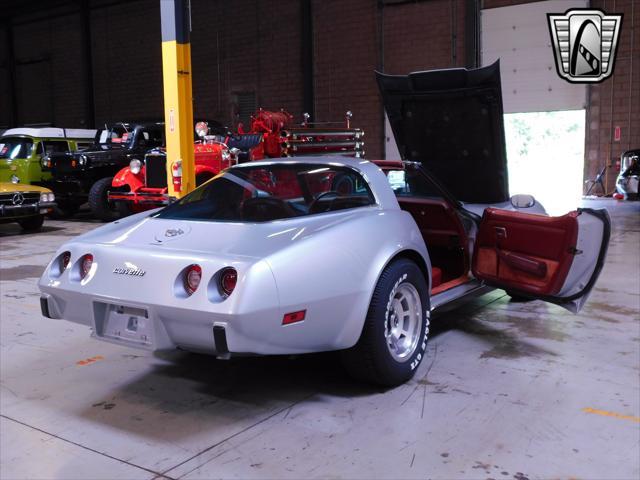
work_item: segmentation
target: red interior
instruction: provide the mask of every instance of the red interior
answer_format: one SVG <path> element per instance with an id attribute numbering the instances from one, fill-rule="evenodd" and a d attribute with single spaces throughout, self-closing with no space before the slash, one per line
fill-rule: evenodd
<path id="1" fill-rule="evenodd" d="M 442 283 L 442 270 L 438 267 L 432 267 L 432 289 L 439 287 Z"/>
<path id="2" fill-rule="evenodd" d="M 572 247 L 576 246 L 578 230 L 577 211 L 558 217 L 551 217 L 489 208 L 485 210 L 476 242 L 473 264 L 473 272 L 476 277 L 529 293 L 541 295 L 553 295 L 559 292 L 567 276 L 573 260 Z"/>
<path id="3" fill-rule="evenodd" d="M 445 200 L 419 197 L 398 197 L 398 201 L 402 209 L 410 213 L 416 222 L 428 248 L 432 264 L 432 292 L 436 293 L 447 289 L 459 284 L 458 279 L 467 277 L 469 265 L 465 247 L 466 241 L 466 233 L 462 224 L 454 209 Z"/>

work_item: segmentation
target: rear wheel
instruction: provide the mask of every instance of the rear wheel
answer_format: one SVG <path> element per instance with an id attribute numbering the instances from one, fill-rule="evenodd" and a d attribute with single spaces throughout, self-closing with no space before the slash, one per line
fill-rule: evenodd
<path id="1" fill-rule="evenodd" d="M 94 215 L 98 218 L 104 221 L 112 221 L 119 218 L 120 214 L 114 203 L 108 201 L 108 191 L 111 189 L 112 177 L 106 177 L 95 182 L 90 189 L 88 200 L 89 205 Z"/>
<path id="2" fill-rule="evenodd" d="M 40 230 L 43 224 L 44 220 L 44 215 L 37 215 L 35 216 L 29 217 L 22 219 L 18 220 L 18 223 L 24 231 L 35 231 Z"/>
<path id="3" fill-rule="evenodd" d="M 358 379 L 386 386 L 398 386 L 411 378 L 424 357 L 429 329 L 429 300 L 427 294 L 427 283 L 419 267 L 412 260 L 400 259 L 390 264 L 383 272 L 374 291 L 361 336 L 357 344 L 350 349 L 342 352 L 343 361 L 348 372 Z"/>

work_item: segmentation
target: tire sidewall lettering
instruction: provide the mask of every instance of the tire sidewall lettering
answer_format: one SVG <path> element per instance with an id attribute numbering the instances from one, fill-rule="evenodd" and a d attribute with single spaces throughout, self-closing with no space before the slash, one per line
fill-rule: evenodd
<path id="1" fill-rule="evenodd" d="M 422 313 L 422 320 L 424 332 L 422 340 L 413 355 L 414 357 L 409 364 L 410 370 L 413 371 L 420 365 L 425 355 L 428 339 L 430 323 L 430 312 L 427 306 Z M 403 273 L 395 282 L 389 294 L 385 310 L 384 322 L 384 332 L 386 338 L 387 330 L 387 320 L 389 317 L 392 306 L 393 299 L 400 285 L 409 277 L 409 273 Z M 414 282 L 409 281 L 412 285 L 416 286 Z"/>

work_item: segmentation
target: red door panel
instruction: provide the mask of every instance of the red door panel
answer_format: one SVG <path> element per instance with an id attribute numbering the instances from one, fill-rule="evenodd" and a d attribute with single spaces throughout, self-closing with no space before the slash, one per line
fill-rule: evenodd
<path id="1" fill-rule="evenodd" d="M 489 208 L 485 210 L 478 234 L 473 261 L 473 272 L 475 276 L 495 285 L 534 295 L 551 296 L 558 294 L 566 279 L 572 264 L 578 236 L 578 211 L 559 217 L 551 217 Z"/>

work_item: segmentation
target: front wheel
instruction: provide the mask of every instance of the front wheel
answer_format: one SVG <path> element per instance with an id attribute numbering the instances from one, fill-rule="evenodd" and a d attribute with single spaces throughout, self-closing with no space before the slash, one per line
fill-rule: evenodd
<path id="1" fill-rule="evenodd" d="M 133 214 L 135 211 L 133 207 L 132 202 L 124 201 L 114 201 L 114 207 L 115 209 L 121 217 L 125 217 Z"/>
<path id="2" fill-rule="evenodd" d="M 343 361 L 350 374 L 358 379 L 386 386 L 397 386 L 411 379 L 419 365 L 424 358 L 429 330 L 429 304 L 427 283 L 419 267 L 407 258 L 395 261 L 385 268 L 374 291 L 361 336 L 357 344 L 342 353 Z"/>
<path id="3" fill-rule="evenodd" d="M 112 221 L 117 219 L 120 215 L 116 207 L 113 203 L 108 201 L 108 192 L 111 188 L 112 181 L 112 177 L 106 177 L 95 182 L 92 186 L 89 193 L 88 202 L 92 212 L 98 218 L 104 221 Z"/>
<path id="4" fill-rule="evenodd" d="M 40 230 L 43 224 L 44 220 L 44 215 L 34 215 L 36 216 L 29 217 L 22 219 L 18 220 L 18 224 L 20 225 L 23 230 L 30 232 L 36 231 Z"/>

